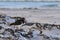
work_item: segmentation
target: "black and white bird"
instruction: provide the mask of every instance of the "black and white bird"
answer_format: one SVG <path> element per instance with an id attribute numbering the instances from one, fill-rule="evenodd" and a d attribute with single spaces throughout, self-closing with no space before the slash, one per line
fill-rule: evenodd
<path id="1" fill-rule="evenodd" d="M 10 26 L 13 25 L 20 25 L 26 22 L 25 19 L 25 18 L 20 17 L 19 19 L 18 16 L 15 22 L 10 24 Z"/>
<path id="2" fill-rule="evenodd" d="M 24 17 L 14 17 L 6 16 L 5 18 L 8 25 L 9 23 L 10 27 L 12 25 L 19 25 L 26 22 Z"/>

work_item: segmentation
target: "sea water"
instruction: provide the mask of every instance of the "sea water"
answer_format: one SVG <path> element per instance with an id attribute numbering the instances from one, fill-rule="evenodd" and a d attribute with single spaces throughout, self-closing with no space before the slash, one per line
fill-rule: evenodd
<path id="1" fill-rule="evenodd" d="M 23 7 L 27 8 L 31 8 L 30 7 L 34 8 L 45 7 L 49 7 L 53 6 L 51 7 L 58 6 L 56 7 L 60 6 L 60 2 L 0 2 L 0 8 L 25 8 Z"/>

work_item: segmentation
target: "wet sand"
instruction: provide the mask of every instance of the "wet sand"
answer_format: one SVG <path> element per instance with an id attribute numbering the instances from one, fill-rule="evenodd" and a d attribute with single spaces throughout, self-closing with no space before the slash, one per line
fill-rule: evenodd
<path id="1" fill-rule="evenodd" d="M 6 8 L 8 9 L 4 8 L 0 8 L 0 14 L 7 14 L 9 16 L 18 16 L 28 18 L 28 20 L 32 20 L 30 21 L 35 22 L 45 23 L 56 24 L 60 24 L 60 9 L 52 8 L 53 9 L 49 8 L 45 9 L 47 8 L 43 9 L 44 8 L 38 9 L 12 9 Z"/>

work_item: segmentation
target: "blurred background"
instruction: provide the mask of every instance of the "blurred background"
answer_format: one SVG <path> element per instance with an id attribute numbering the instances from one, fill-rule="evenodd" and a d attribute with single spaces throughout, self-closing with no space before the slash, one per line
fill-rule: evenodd
<path id="1" fill-rule="evenodd" d="M 59 3 L 60 0 L 0 0 L 0 8 L 34 8 L 47 7 L 60 7 L 60 1 Z"/>

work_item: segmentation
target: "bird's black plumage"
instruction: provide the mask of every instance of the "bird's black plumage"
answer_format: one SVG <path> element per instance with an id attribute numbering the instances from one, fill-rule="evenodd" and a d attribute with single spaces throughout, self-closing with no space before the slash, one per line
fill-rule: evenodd
<path id="1" fill-rule="evenodd" d="M 19 25 L 25 22 L 25 18 L 18 18 L 15 22 L 10 24 L 10 26 L 13 25 Z"/>

